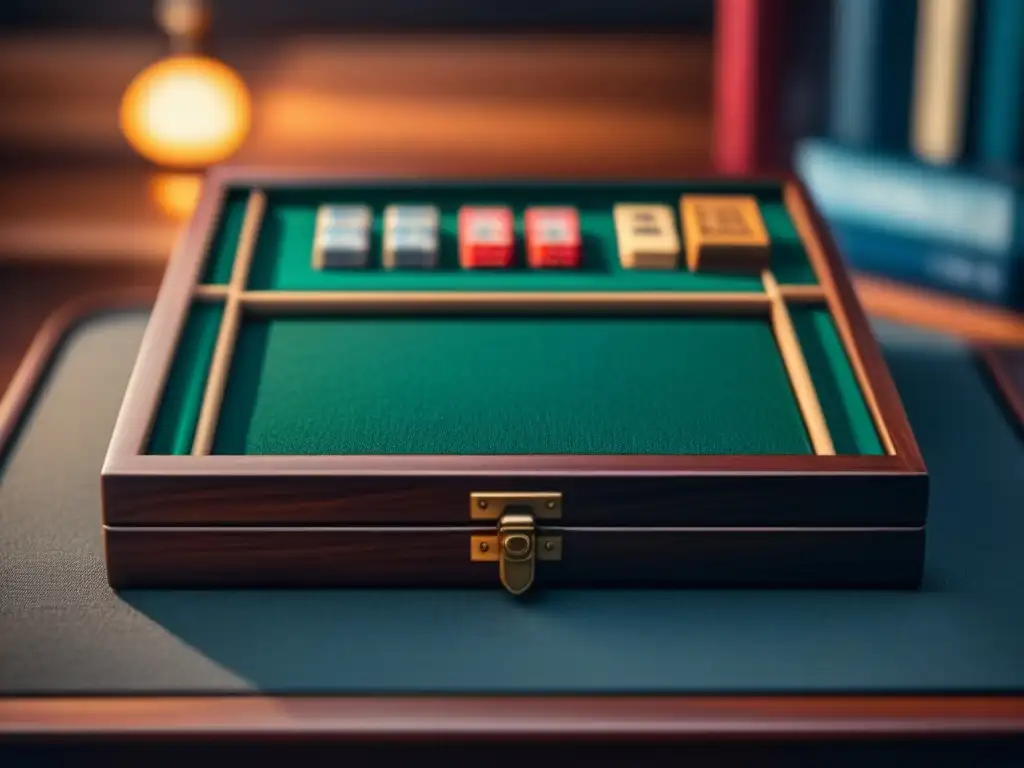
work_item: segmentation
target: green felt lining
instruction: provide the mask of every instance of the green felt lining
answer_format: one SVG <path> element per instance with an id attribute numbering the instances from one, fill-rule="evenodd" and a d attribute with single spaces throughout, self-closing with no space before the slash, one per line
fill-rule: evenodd
<path id="1" fill-rule="evenodd" d="M 222 285 L 229 283 L 235 254 L 243 225 L 248 195 L 248 190 L 229 190 L 224 202 L 216 226 L 216 230 L 210 246 L 209 254 L 204 266 L 203 283 Z"/>
<path id="2" fill-rule="evenodd" d="M 766 318 L 386 318 L 300 317 L 243 320 L 213 452 L 229 454 L 521 453 L 770 454 L 810 453 L 810 445 Z M 755 193 L 773 244 L 772 268 L 780 284 L 812 284 L 817 282 L 777 184 L 753 185 L 725 181 L 700 187 L 675 184 L 363 184 L 327 189 L 271 190 L 248 284 L 251 290 L 311 290 L 762 291 L 760 278 L 625 270 L 619 266 L 612 207 L 616 202 L 667 203 L 677 215 L 681 193 Z M 838 453 L 880 455 L 881 443 L 828 312 L 798 307 L 790 309 Z M 188 319 L 150 440 L 150 454 L 188 454 L 222 311 L 219 305 L 196 304 Z M 317 206 L 324 202 L 369 204 L 374 210 L 374 264 L 365 271 L 318 271 L 311 267 L 310 253 Z M 382 213 L 387 203 L 432 203 L 441 207 L 441 268 L 435 271 L 384 271 L 379 266 Z M 518 266 L 509 271 L 464 271 L 457 266 L 457 210 L 463 204 L 507 204 L 516 212 Z M 523 267 L 522 213 L 528 205 L 573 205 L 579 209 L 584 240 L 584 267 L 577 271 L 532 271 Z M 202 281 L 227 284 L 245 212 L 248 189 L 232 189 L 226 195 Z"/>
<path id="3" fill-rule="evenodd" d="M 882 455 L 883 450 L 869 411 L 832 319 L 826 310 L 814 308 L 791 308 L 790 314 L 808 366 L 837 454 Z"/>
<path id="4" fill-rule="evenodd" d="M 176 356 L 163 393 L 156 420 L 151 431 L 147 453 L 154 455 L 187 455 L 191 452 L 196 424 L 223 312 L 223 305 L 200 302 L 192 305 L 178 344 Z"/>
<path id="5" fill-rule="evenodd" d="M 214 445 L 216 454 L 330 455 L 335 454 L 808 454 L 811 448 L 767 318 L 623 317 L 422 317 L 246 318 L 240 333 Z"/>
<path id="6" fill-rule="evenodd" d="M 758 194 L 765 223 L 773 243 L 773 267 L 781 283 L 814 284 L 817 280 L 782 201 L 778 185 L 759 187 L 723 184 L 698 187 L 675 184 L 571 185 L 378 185 L 319 190 L 276 190 L 268 194 L 268 204 L 257 241 L 248 287 L 257 290 L 288 290 L 487 291 L 761 291 L 760 278 L 690 273 L 684 266 L 674 271 L 625 270 L 620 266 L 612 208 L 617 203 L 662 203 L 671 207 L 678 223 L 679 198 L 682 193 L 738 192 Z M 380 260 L 384 206 L 391 203 L 427 203 L 439 206 L 441 214 L 439 267 L 433 271 L 382 270 Z M 374 214 L 370 267 L 364 270 L 316 270 L 312 265 L 311 255 L 317 206 L 326 203 L 358 203 L 370 205 Z M 522 215 L 529 205 L 570 205 L 579 208 L 584 261 L 579 271 L 532 270 L 525 267 Z M 515 267 L 509 270 L 461 270 L 458 265 L 457 212 L 464 205 L 508 205 L 514 210 L 517 242 Z"/>
<path id="7" fill-rule="evenodd" d="M 770 237 L 772 253 L 771 258 L 771 269 L 778 283 L 783 284 L 817 284 L 818 280 L 811 266 L 805 249 L 797 231 L 783 203 L 779 201 L 769 201 L 761 200 L 760 205 L 761 212 Z"/>

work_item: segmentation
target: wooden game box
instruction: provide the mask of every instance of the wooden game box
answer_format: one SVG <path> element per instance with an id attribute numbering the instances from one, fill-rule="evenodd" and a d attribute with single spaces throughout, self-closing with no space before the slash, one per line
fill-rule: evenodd
<path id="1" fill-rule="evenodd" d="M 325 586 L 356 587 L 483 586 L 519 594 L 542 587 L 915 587 L 922 576 L 928 476 L 893 381 L 824 224 L 797 180 L 684 179 L 674 182 L 585 182 L 361 180 L 334 175 L 221 168 L 210 173 L 195 214 L 166 271 L 101 473 L 108 575 L 114 587 Z M 706 195 L 754 200 L 769 240 L 768 262 L 756 272 L 691 270 L 683 256 L 675 269 L 628 269 L 620 258 L 613 209 L 621 203 L 671 205 L 683 250 L 691 246 L 680 200 Z M 382 210 L 394 203 L 428 203 L 440 209 L 439 262 L 429 270 L 384 269 L 380 263 Z M 374 213 L 370 264 L 362 269 L 324 270 L 311 257 L 317 210 L 325 203 L 369 205 Z M 459 266 L 457 218 L 461 205 L 497 205 L 514 211 L 517 256 L 509 269 L 467 270 Z M 524 262 L 523 212 L 536 205 L 574 206 L 579 214 L 583 262 L 575 269 L 532 269 Z"/>

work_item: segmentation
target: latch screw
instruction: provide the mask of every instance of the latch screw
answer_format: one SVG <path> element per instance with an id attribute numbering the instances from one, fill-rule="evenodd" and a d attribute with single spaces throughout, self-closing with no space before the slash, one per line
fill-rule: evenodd
<path id="1" fill-rule="evenodd" d="M 485 500 L 479 500 L 478 503 L 478 507 L 481 509 L 486 509 L 488 506 L 488 502 Z"/>
<path id="2" fill-rule="evenodd" d="M 555 501 L 553 500 L 548 500 L 546 503 L 546 507 L 549 509 L 554 509 L 555 507 Z"/>
<path id="3" fill-rule="evenodd" d="M 546 541 L 548 542 L 545 542 L 545 550 L 550 551 L 554 550 L 554 542 L 550 541 Z"/>
<path id="4" fill-rule="evenodd" d="M 480 542 L 479 547 L 480 551 L 485 552 L 489 550 L 489 544 L 486 542 Z"/>

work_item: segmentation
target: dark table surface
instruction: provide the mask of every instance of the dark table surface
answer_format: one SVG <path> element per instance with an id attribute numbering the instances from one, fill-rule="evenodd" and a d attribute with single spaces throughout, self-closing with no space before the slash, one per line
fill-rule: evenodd
<path id="1" fill-rule="evenodd" d="M 538 693 L 600 694 L 1011 693 L 1024 691 L 1024 482 L 1024 447 L 967 349 L 950 339 L 891 325 L 879 326 L 881 339 L 933 478 L 925 581 L 921 592 L 809 591 L 549 591 L 533 602 L 521 604 L 494 590 L 112 592 L 106 583 L 102 555 L 99 470 L 147 316 L 132 312 L 103 315 L 78 327 L 62 347 L 8 453 L 0 483 L 0 695 L 312 693 Z"/>

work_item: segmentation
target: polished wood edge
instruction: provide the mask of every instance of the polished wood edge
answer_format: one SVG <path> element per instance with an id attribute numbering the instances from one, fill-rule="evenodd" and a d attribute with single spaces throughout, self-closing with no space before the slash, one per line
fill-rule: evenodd
<path id="1" fill-rule="evenodd" d="M 822 216 L 815 206 L 805 184 L 796 178 L 785 183 L 784 202 L 824 289 L 837 329 L 884 444 L 903 461 L 909 471 L 926 473 L 925 464 L 898 391 L 851 282 L 847 276 L 838 249 Z"/>
<path id="2" fill-rule="evenodd" d="M 0 698 L 0 738 L 104 737 L 122 739 L 244 739 L 256 741 L 309 738 L 364 742 L 398 739 L 410 741 L 500 741 L 510 739 L 607 742 L 618 741 L 678 741 L 728 739 L 822 739 L 840 737 L 948 737 L 1024 734 L 1024 696 L 775 696 L 753 697 L 696 696 L 680 697 L 640 696 L 411 696 L 277 697 L 242 695 L 238 696 Z"/>
<path id="3" fill-rule="evenodd" d="M 43 378 L 57 348 L 73 327 L 89 316 L 102 311 L 146 307 L 150 306 L 156 294 L 155 290 L 137 287 L 127 287 L 86 294 L 75 298 L 62 305 L 46 319 L 37 332 L 0 401 L 0 456 L 5 455 L 10 442 L 14 437 L 21 422 L 26 409 Z"/>
<path id="4" fill-rule="evenodd" d="M 527 476 L 536 478 L 574 476 L 598 473 L 603 477 L 684 476 L 691 474 L 728 476 L 813 473 L 817 475 L 870 473 L 881 476 L 913 476 L 921 473 L 907 470 L 902 460 L 895 456 L 807 455 L 776 456 L 639 455 L 352 455 L 302 456 L 248 455 L 170 456 L 146 455 L 119 457 L 107 463 L 102 473 L 105 478 L 156 476 L 233 477 L 249 474 L 278 478 L 292 475 L 379 476 L 387 478 L 448 475 L 466 477 L 478 475 L 490 477 L 496 473 L 504 477 Z"/>
<path id="5" fill-rule="evenodd" d="M 207 169 L 208 183 L 224 188 L 260 187 L 269 191 L 290 189 L 318 184 L 329 186 L 339 183 L 371 186 L 398 183 L 421 183 L 432 186 L 470 184 L 477 186 L 489 186 L 528 185 L 541 183 L 553 186 L 577 186 L 582 180 L 569 177 L 554 179 L 529 175 L 519 176 L 502 175 L 501 179 L 494 179 L 493 173 L 487 173 L 485 178 L 476 174 L 453 176 L 394 173 L 368 173 L 342 165 L 312 167 L 308 165 L 289 166 L 248 164 L 229 161 Z M 784 185 L 796 177 L 789 173 L 774 174 L 732 175 L 704 170 L 696 173 L 674 174 L 670 177 L 645 178 L 641 180 L 644 184 L 669 186 L 678 185 L 680 178 L 694 185 L 708 184 L 716 187 L 723 184 L 734 184 L 739 187 L 774 186 L 781 191 Z M 634 185 L 639 181 L 632 176 L 614 177 L 587 176 L 583 181 L 588 184 L 604 184 L 609 186 Z"/>
<path id="6" fill-rule="evenodd" d="M 829 261 L 828 242 L 815 230 L 821 223 L 811 218 L 808 200 L 799 186 L 788 186 L 784 197 L 785 205 L 812 267 L 826 293 L 826 303 L 860 391 L 870 414 L 880 441 L 889 455 L 898 453 L 891 434 L 887 416 L 879 402 L 872 379 L 865 367 L 857 346 L 857 339 L 852 330 L 842 287 L 843 276 L 835 272 L 837 262 Z"/>
<path id="7" fill-rule="evenodd" d="M 221 413 L 221 407 L 235 350 L 243 312 L 241 296 L 247 285 L 257 239 L 263 222 L 263 217 L 266 206 L 266 196 L 261 190 L 251 190 L 247 201 L 242 228 L 233 258 L 232 269 L 224 309 L 214 347 L 194 436 L 192 454 L 199 456 L 208 455 L 212 448 Z"/>
<path id="8" fill-rule="evenodd" d="M 170 370 L 180 334 L 187 320 L 189 310 L 217 221 L 223 208 L 227 187 L 215 182 L 215 176 L 205 182 L 195 211 L 172 253 L 154 305 L 126 391 L 104 462 L 104 467 L 126 457 L 137 456 L 142 452 L 158 408 L 165 380 Z"/>
<path id="9" fill-rule="evenodd" d="M 159 525 L 103 524 L 103 531 L 136 536 L 150 536 L 156 534 L 199 534 L 232 536 L 236 534 L 266 533 L 307 535 L 311 533 L 344 533 L 351 532 L 401 536 L 452 532 L 461 534 L 469 531 L 494 532 L 493 524 L 485 525 L 485 521 L 475 521 L 467 525 L 415 525 L 389 526 L 354 524 L 320 525 L 284 525 L 280 524 L 258 525 Z M 826 526 L 797 525 L 775 526 L 739 525 L 735 526 L 695 525 L 668 526 L 558 525 L 543 524 L 542 529 L 549 532 L 569 531 L 578 534 L 646 535 L 675 534 L 772 534 L 777 535 L 836 534 L 922 534 L 927 529 L 923 526 L 905 525 L 888 526 L 872 525 L 856 526 L 848 525 Z"/>
<path id="10" fill-rule="evenodd" d="M 898 284 L 885 279 L 864 275 L 856 275 L 854 279 L 858 295 L 869 313 L 880 318 L 949 334 L 976 344 L 1024 347 L 1024 315 L 957 298 L 945 296 L 932 291 Z"/>
<path id="11" fill-rule="evenodd" d="M 789 304 L 804 306 L 819 304 L 824 305 L 827 303 L 827 295 L 824 289 L 819 285 L 785 284 L 780 284 L 779 288 L 785 301 Z"/>
<path id="12" fill-rule="evenodd" d="M 762 274 L 763 285 L 771 303 L 771 325 L 782 360 L 812 445 L 816 455 L 836 455 L 834 444 L 797 334 L 778 284 L 769 269 Z"/>
<path id="13" fill-rule="evenodd" d="M 1015 426 L 1018 431 L 1024 430 L 1024 393 L 1021 389 L 1021 382 L 1014 379 L 1008 368 L 1003 356 L 1009 350 L 997 347 L 981 347 L 976 350 L 977 356 L 985 367 L 1003 400 L 1005 405 L 1016 420 Z M 1017 354 L 1024 354 L 1020 349 L 1016 349 Z"/>
<path id="14" fill-rule="evenodd" d="M 102 472 L 104 478 L 115 481 L 121 476 L 154 474 L 210 476 L 258 473 L 277 475 L 296 473 L 409 475 L 499 473 L 503 475 L 605 472 L 618 473 L 759 472 L 839 472 L 922 473 L 923 467 L 907 466 L 904 456 L 663 457 L 655 456 L 634 457 L 444 456 L 331 456 L 267 457 L 233 456 L 172 457 L 144 455 L 142 449 L 151 421 L 156 412 L 164 379 L 172 364 L 178 336 L 184 324 L 189 304 L 198 289 L 198 278 L 215 220 L 231 184 L 268 191 L 282 186 L 348 179 L 343 172 L 327 169 L 316 171 L 222 166 L 209 170 L 197 210 L 168 268 L 129 384 Z M 793 182 L 773 177 L 741 180 L 749 184 L 774 184 L 785 197 Z M 842 303 L 857 302 L 850 288 Z M 763 295 L 750 308 L 760 312 Z M 707 183 L 721 182 L 721 177 L 707 176 Z M 823 266 L 834 273 L 838 261 Z"/>

